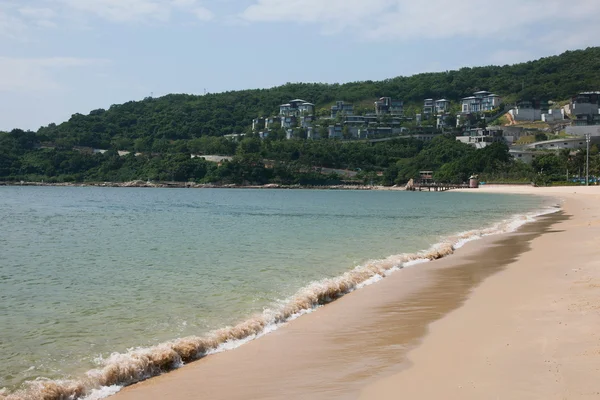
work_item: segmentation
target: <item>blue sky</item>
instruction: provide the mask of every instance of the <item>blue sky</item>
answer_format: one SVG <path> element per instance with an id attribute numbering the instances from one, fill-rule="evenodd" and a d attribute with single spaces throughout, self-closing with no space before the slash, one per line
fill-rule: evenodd
<path id="1" fill-rule="evenodd" d="M 518 0 L 487 2 L 468 0 L 430 0 L 423 2 L 411 0 L 0 0 L 0 130 L 20 128 L 35 130 L 52 122 L 60 123 L 76 112 L 87 114 L 91 110 L 142 98 L 173 93 L 201 93 L 251 88 L 266 88 L 289 82 L 344 82 L 362 80 L 376 80 L 422 72 L 439 71 L 477 65 L 510 64 L 600 44 L 599 0 L 544 1 Z"/>

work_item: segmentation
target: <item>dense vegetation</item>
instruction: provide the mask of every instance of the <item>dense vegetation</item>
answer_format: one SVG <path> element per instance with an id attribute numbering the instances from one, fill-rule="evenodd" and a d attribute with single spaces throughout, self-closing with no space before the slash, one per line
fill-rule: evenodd
<path id="1" fill-rule="evenodd" d="M 503 96 L 508 103 L 521 98 L 534 98 L 550 100 L 564 100 L 581 91 L 598 89 L 600 78 L 600 46 L 584 50 L 570 51 L 560 55 L 514 65 L 477 67 L 437 73 L 427 73 L 378 81 L 355 82 L 344 84 L 292 83 L 270 89 L 236 91 L 200 96 L 181 94 L 175 94 L 112 106 L 107 110 L 95 110 L 86 116 L 75 113 L 68 122 L 57 125 L 51 124 L 38 130 L 38 138 L 65 146 L 79 145 L 107 149 L 112 147 L 121 150 L 150 151 L 163 151 L 172 141 L 193 139 L 205 136 L 218 136 L 248 131 L 253 118 L 272 115 L 278 111 L 278 105 L 295 98 L 301 98 L 316 104 L 319 114 L 328 115 L 330 106 L 337 99 L 372 106 L 372 101 L 381 96 L 388 96 L 405 101 L 408 111 L 420 109 L 424 98 L 445 98 L 456 101 L 478 90 L 489 90 Z"/>
<path id="2" fill-rule="evenodd" d="M 520 98 L 565 99 L 580 91 L 597 89 L 600 81 L 600 48 L 589 48 L 522 64 L 469 68 L 439 73 L 427 73 L 375 82 L 371 81 L 342 84 L 288 84 L 271 89 L 238 91 L 200 96 L 180 94 L 111 106 L 108 110 L 94 110 L 88 115 L 75 114 L 69 121 L 40 128 L 37 132 L 26 132 L 16 129 L 10 132 L 0 132 L 0 180 L 57 181 L 125 181 L 138 179 L 257 184 L 271 182 L 287 184 L 338 182 L 340 177 L 320 173 L 320 168 L 337 168 L 358 171 L 357 181 L 391 184 L 405 182 L 423 169 L 435 170 L 439 181 L 464 181 L 474 172 L 496 180 L 540 180 L 540 171 L 556 180 L 567 170 L 581 170 L 580 156 L 575 160 L 556 155 L 541 157 L 531 166 L 511 162 L 507 147 L 498 144 L 478 151 L 454 140 L 454 136 L 440 137 L 430 143 L 408 140 L 398 140 L 374 144 L 331 140 L 282 140 L 276 137 L 263 141 L 251 135 L 239 142 L 224 138 L 226 134 L 248 132 L 253 118 L 277 113 L 278 105 L 293 98 L 301 98 L 315 102 L 318 115 L 327 115 L 334 100 L 353 101 L 360 111 L 382 95 L 404 100 L 409 113 L 419 111 L 424 97 L 445 98 L 456 101 L 478 90 L 490 90 L 503 96 L 508 103 Z M 220 166 L 197 158 L 190 158 L 190 154 L 235 155 L 234 159 Z M 109 149 L 105 154 L 88 154 L 75 146 Z M 117 149 L 144 153 L 139 155 L 118 156 Z M 597 168 L 596 156 L 592 156 L 592 168 Z"/>
<path id="3" fill-rule="evenodd" d="M 219 165 L 200 158 L 191 158 L 188 153 L 136 154 L 121 156 L 114 150 L 101 154 L 89 154 L 81 151 L 62 149 L 35 149 L 36 137 L 34 133 L 14 130 L 9 133 L 0 133 L 0 178 L 11 181 L 82 182 L 122 182 L 134 180 L 173 181 L 192 181 L 200 183 L 233 184 L 336 184 L 345 179 L 333 173 L 324 174 L 321 168 L 344 169 L 358 173 L 352 180 L 357 183 L 402 184 L 418 176 L 420 170 L 434 170 L 436 180 L 447 182 L 465 182 L 472 173 L 480 173 L 485 180 L 536 181 L 544 183 L 548 180 L 563 180 L 568 167 L 572 175 L 583 168 L 584 156 L 580 153 L 570 160 L 568 153 L 552 154 L 537 158 L 532 166 L 512 161 L 506 145 L 497 143 L 480 150 L 459 142 L 451 135 L 442 135 L 427 143 L 411 139 L 399 139 L 371 144 L 366 142 L 331 140 L 308 141 L 304 140 L 262 140 L 256 137 L 248 137 L 238 142 L 214 137 L 207 142 L 232 150 L 233 159 Z M 593 148 L 591 173 L 598 173 L 600 169 L 600 157 Z"/>

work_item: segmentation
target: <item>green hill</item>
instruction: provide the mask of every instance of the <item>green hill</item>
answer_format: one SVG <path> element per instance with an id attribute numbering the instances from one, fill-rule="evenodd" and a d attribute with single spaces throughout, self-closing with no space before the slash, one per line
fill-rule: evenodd
<path id="1" fill-rule="evenodd" d="M 270 89 L 244 90 L 199 96 L 182 94 L 175 94 L 112 106 L 107 110 L 94 110 L 88 115 L 74 114 L 70 120 L 59 125 L 51 124 L 38 130 L 38 137 L 42 140 L 54 142 L 68 147 L 74 145 L 144 151 L 160 151 L 166 141 L 194 139 L 203 136 L 219 136 L 247 131 L 253 118 L 275 114 L 278 110 L 278 105 L 295 98 L 301 98 L 316 104 L 317 109 L 326 107 L 336 100 L 342 100 L 358 103 L 366 103 L 382 96 L 388 96 L 403 100 L 410 108 L 417 109 L 425 98 L 445 98 L 456 101 L 478 90 L 488 90 L 503 96 L 506 102 L 513 102 L 520 98 L 538 98 L 550 100 L 564 100 L 581 91 L 600 90 L 600 46 L 583 50 L 569 51 L 560 55 L 514 65 L 477 67 L 436 73 L 427 73 L 378 81 L 355 82 L 343 84 L 291 83 Z"/>
<path id="2" fill-rule="evenodd" d="M 409 113 L 419 112 L 424 98 L 446 98 L 455 102 L 479 90 L 489 90 L 501 95 L 509 103 L 522 99 L 564 100 L 579 92 L 600 89 L 600 48 L 588 48 L 517 65 L 480 67 L 394 78 L 377 82 L 370 81 L 341 84 L 288 84 L 271 89 L 236 91 L 202 96 L 172 95 L 112 106 L 107 110 L 96 110 L 87 115 L 76 114 L 70 120 L 59 125 L 52 124 L 35 132 L 17 130 L 0 133 L 0 181 L 88 182 L 146 180 L 170 180 L 222 184 L 313 184 L 340 183 L 341 177 L 327 173 L 328 169 L 345 169 L 357 173 L 353 181 L 392 184 L 401 184 L 418 175 L 420 170 L 434 170 L 436 179 L 445 182 L 463 182 L 474 172 L 486 180 L 547 182 L 565 180 L 564 172 L 582 170 L 585 157 L 581 151 L 573 158 L 568 152 L 537 157 L 532 166 L 513 161 L 505 144 L 497 144 L 478 150 L 457 141 L 451 133 L 427 142 L 411 139 L 400 139 L 372 144 L 367 142 L 330 139 L 314 140 L 283 140 L 276 135 L 263 140 L 251 135 L 238 142 L 226 139 L 223 135 L 248 131 L 253 117 L 277 114 L 279 104 L 300 97 L 316 104 L 318 113 L 327 113 L 328 108 L 336 99 L 352 102 L 359 108 L 368 107 L 378 97 L 387 96 L 403 100 Z M 190 158 L 190 154 L 234 155 L 233 159 L 220 165 L 200 158 Z M 593 174 L 600 174 L 600 156 L 596 147 L 591 153 L 589 171 Z M 110 150 L 102 154 L 93 152 L 90 147 Z M 116 150 L 128 150 L 142 153 L 119 154 Z"/>

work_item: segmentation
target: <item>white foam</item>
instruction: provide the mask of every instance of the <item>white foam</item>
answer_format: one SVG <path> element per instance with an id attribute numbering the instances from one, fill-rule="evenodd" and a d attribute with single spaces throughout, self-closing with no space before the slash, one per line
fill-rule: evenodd
<path id="1" fill-rule="evenodd" d="M 114 395 L 120 391 L 124 386 L 112 385 L 114 386 L 107 386 L 96 389 L 91 390 L 90 394 L 83 398 L 82 400 L 100 400 L 110 396 Z"/>

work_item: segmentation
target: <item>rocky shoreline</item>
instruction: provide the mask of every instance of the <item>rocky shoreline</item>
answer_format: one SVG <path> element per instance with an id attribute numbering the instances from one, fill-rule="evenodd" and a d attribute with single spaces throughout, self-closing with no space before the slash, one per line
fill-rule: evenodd
<path id="1" fill-rule="evenodd" d="M 284 185 L 277 184 L 255 185 L 245 185 L 227 184 L 223 185 L 213 184 L 200 184 L 193 182 L 155 182 L 141 181 L 119 182 L 97 182 L 75 183 L 71 182 L 65 183 L 25 182 L 14 182 L 0 182 L 0 186 L 41 186 L 64 187 L 111 187 L 134 188 L 194 188 L 198 189 L 207 188 L 220 188 L 259 189 L 306 189 L 329 190 L 405 190 L 404 187 L 395 186 L 391 187 L 363 185 Z"/>

